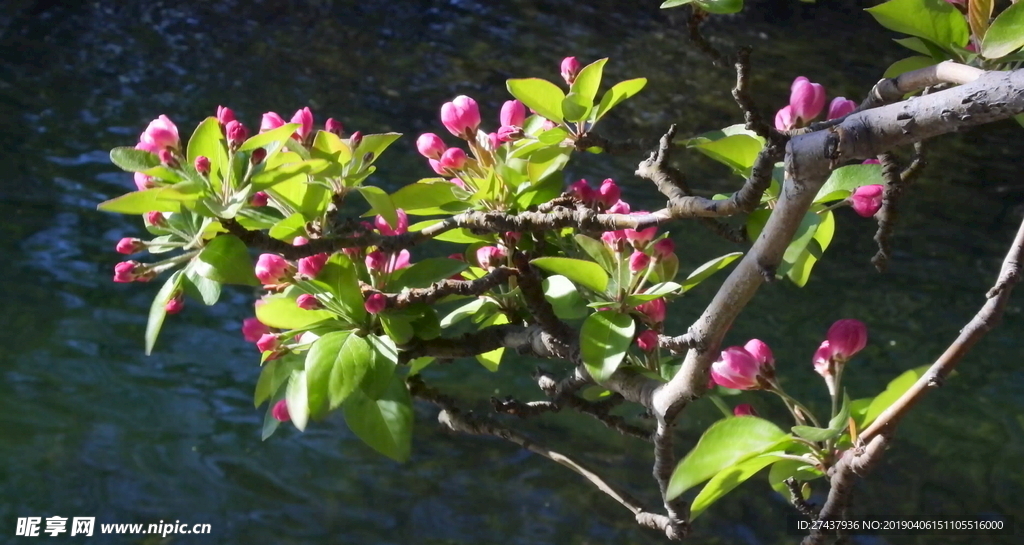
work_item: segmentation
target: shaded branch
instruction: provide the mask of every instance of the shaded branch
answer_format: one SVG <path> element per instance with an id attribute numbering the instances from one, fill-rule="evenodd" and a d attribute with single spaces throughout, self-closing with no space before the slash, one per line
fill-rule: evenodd
<path id="1" fill-rule="evenodd" d="M 506 282 L 519 273 L 516 269 L 504 267 L 497 267 L 482 277 L 472 280 L 458 280 L 448 279 L 439 281 L 427 288 L 420 288 L 408 289 L 398 293 L 384 293 L 387 301 L 386 309 L 403 308 L 410 305 L 420 303 L 431 304 L 445 297 L 456 295 L 469 296 L 480 295 Z M 371 288 L 363 290 L 364 297 L 374 293 L 383 293 Z"/>
<path id="2" fill-rule="evenodd" d="M 895 157 L 890 153 L 884 153 L 877 156 L 882 167 L 882 174 L 886 183 L 881 207 L 875 216 L 877 220 L 878 228 L 874 238 L 879 249 L 871 261 L 878 271 L 882 273 L 886 270 L 891 250 L 891 236 L 898 217 L 898 207 L 899 201 L 903 196 L 906 186 L 901 175 L 900 167 Z"/>
<path id="3" fill-rule="evenodd" d="M 735 63 L 736 77 L 736 84 L 732 92 L 732 96 L 744 114 L 745 128 L 756 133 L 767 141 L 778 141 L 782 136 L 769 125 L 758 110 L 750 92 L 750 57 L 751 50 L 748 46 L 737 50 Z"/>

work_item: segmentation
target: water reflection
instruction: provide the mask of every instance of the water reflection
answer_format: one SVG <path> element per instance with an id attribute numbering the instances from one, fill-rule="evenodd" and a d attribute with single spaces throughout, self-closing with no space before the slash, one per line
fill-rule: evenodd
<path id="1" fill-rule="evenodd" d="M 558 59 L 572 53 L 586 60 L 609 55 L 608 78 L 650 77 L 650 87 L 606 122 L 606 131 L 654 137 L 673 121 L 695 133 L 737 120 L 728 92 L 732 75 L 711 69 L 652 1 L 639 6 L 614 1 L 406 2 L 315 1 L 70 3 L 11 0 L 0 23 L 0 252 L 5 264 L 0 321 L 0 430 L 0 520 L 23 516 L 95 516 L 102 522 L 210 522 L 215 534 L 208 539 L 178 537 L 174 543 L 303 543 L 342 540 L 355 543 L 642 543 L 653 537 L 633 527 L 625 511 L 557 466 L 492 440 L 451 436 L 437 431 L 430 407 L 419 406 L 413 461 L 401 467 L 367 450 L 335 417 L 303 434 L 281 433 L 266 444 L 259 441 L 261 415 L 251 408 L 257 355 L 236 333 L 252 294 L 233 290 L 212 310 L 191 302 L 186 312 L 169 321 L 155 355 L 145 358 L 141 348 L 146 312 L 155 287 L 109 283 L 115 240 L 142 232 L 136 220 L 96 213 L 95 203 L 131 188 L 131 178 L 106 163 L 106 149 L 129 143 L 156 113 L 168 113 L 184 128 L 226 103 L 253 125 L 263 111 L 311 105 L 319 119 L 335 115 L 351 130 L 417 132 L 437 129 L 436 107 L 456 93 L 473 94 L 494 119 L 509 76 L 556 76 Z M 1006 192 L 977 195 L 975 187 L 1007 185 L 1016 179 L 1011 160 L 1020 130 L 1009 123 L 990 133 L 949 138 L 932 149 L 932 166 L 906 206 L 891 274 L 879 276 L 870 268 L 871 234 L 853 214 L 841 214 L 839 234 L 813 281 L 803 290 L 781 283 L 765 287 L 728 339 L 764 338 L 775 347 L 789 391 L 826 403 L 808 360 L 830 320 L 853 315 L 872 325 L 872 343 L 849 376 L 854 394 L 869 395 L 889 378 L 938 354 L 978 307 L 1012 233 L 990 221 Z M 862 491 L 856 513 L 942 518 L 1020 510 L 1024 376 L 1015 364 L 1021 351 L 1019 302 L 1012 305 L 1004 323 L 973 352 L 962 373 L 907 421 L 884 465 Z M 834 93 L 854 97 L 878 78 L 878 67 L 901 55 L 851 2 L 819 7 L 774 0 L 711 24 L 722 47 L 749 42 L 757 47 L 754 83 L 768 102 L 780 103 L 794 75 L 811 74 Z M 654 506 L 647 445 L 611 435 L 600 425 L 558 414 L 535 424 L 530 433 L 555 445 L 587 452 L 583 458 Z M 704 516 L 696 543 L 772 543 L 784 538 L 780 517 L 788 507 L 756 481 Z M 509 360 L 497 377 L 468 362 L 432 372 L 432 379 L 464 399 L 483 399 L 492 392 L 534 398 L 537 392 L 519 376 L 538 362 Z M 629 177 L 637 158 L 585 157 L 571 175 L 623 179 L 628 199 L 655 207 L 658 196 Z M 377 181 L 392 189 L 429 173 L 408 139 L 395 146 Z M 675 234 L 685 269 L 734 248 L 694 228 Z M 736 182 L 700 156 L 680 158 L 695 186 L 710 193 Z M 681 424 L 685 444 L 717 416 L 712 407 L 697 403 Z M 694 319 L 714 291 L 702 285 L 672 319 L 676 329 Z M 749 396 L 760 412 L 781 419 L 783 410 L 763 397 Z M 95 543 L 153 542 L 105 535 Z M 911 538 L 862 543 L 925 543 Z"/>

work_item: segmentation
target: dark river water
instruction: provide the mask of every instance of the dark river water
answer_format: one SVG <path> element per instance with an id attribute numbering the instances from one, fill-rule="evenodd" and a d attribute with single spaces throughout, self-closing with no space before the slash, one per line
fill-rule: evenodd
<path id="1" fill-rule="evenodd" d="M 95 204 L 132 188 L 131 177 L 108 163 L 109 148 L 132 144 L 150 119 L 166 113 L 186 132 L 224 103 L 252 127 L 262 112 L 311 106 L 318 120 L 336 116 L 350 130 L 404 132 L 375 180 L 390 191 L 431 173 L 411 145 L 417 133 L 438 130 L 439 104 L 463 92 L 480 100 L 487 119 L 496 118 L 507 77 L 556 77 L 559 59 L 572 54 L 586 62 L 608 56 L 607 78 L 649 77 L 650 85 L 604 122 L 608 135 L 656 138 L 672 121 L 690 135 L 739 121 L 728 92 L 733 74 L 715 69 L 686 42 L 676 11 L 659 12 L 658 1 L 617 2 L 612 0 L 286 1 L 71 2 L 6 0 L 0 14 L 0 523 L 0 542 L 290 544 L 641 544 L 664 540 L 635 526 L 628 512 L 562 467 L 496 440 L 439 432 L 433 407 L 418 404 L 412 460 L 398 465 L 369 450 L 335 416 L 301 434 L 285 428 L 266 443 L 259 440 L 263 414 L 250 401 L 258 373 L 258 353 L 239 336 L 240 321 L 251 313 L 252 291 L 231 289 L 216 308 L 194 304 L 168 321 L 154 355 L 143 356 L 142 335 L 155 284 L 112 284 L 113 246 L 120 237 L 144 235 L 139 219 L 98 213 Z M 805 289 L 781 282 L 765 286 L 728 336 L 730 344 L 758 336 L 773 346 L 787 390 L 824 410 L 827 395 L 809 360 L 831 321 L 849 316 L 868 323 L 872 341 L 846 372 L 853 397 L 872 395 L 903 370 L 933 361 L 982 303 L 1019 218 L 1021 128 L 1008 121 L 981 131 L 947 137 L 930 147 L 931 164 L 906 203 L 890 273 L 879 275 L 871 266 L 873 225 L 847 210 L 839 211 L 837 237 Z M 1002 323 L 962 363 L 959 374 L 907 418 L 883 464 L 857 491 L 853 516 L 943 520 L 1016 516 L 1024 522 L 1024 336 L 1019 293 Z M 780 0 L 750 4 L 746 13 L 714 20 L 708 32 L 719 46 L 754 45 L 755 85 L 768 116 L 784 103 L 790 81 L 799 74 L 825 84 L 830 94 L 860 99 L 889 63 L 905 55 L 854 1 L 824 2 L 819 6 Z M 649 446 L 568 414 L 514 423 L 550 445 L 576 454 L 649 504 L 657 505 Z M 697 523 L 692 543 L 791 544 L 783 519 L 793 511 L 758 477 L 712 508 Z M 537 362 L 509 358 L 495 375 L 470 360 L 427 371 L 427 379 L 484 411 L 492 394 L 539 398 L 527 375 Z M 210 536 L 14 537 L 17 517 L 96 517 L 97 523 L 210 523 Z M 632 202 L 656 207 L 657 193 L 631 176 L 639 156 L 582 159 L 570 166 L 572 177 L 617 178 Z M 673 232 L 684 270 L 738 248 L 688 223 Z M 678 159 L 695 187 L 708 194 L 739 187 L 724 169 L 695 154 Z M 680 421 L 680 444 L 687 448 L 717 416 L 709 401 L 689 408 Z M 675 306 L 669 329 L 682 332 L 715 292 L 711 281 Z M 854 543 L 970 543 L 968 537 L 859 537 Z M 783 424 L 784 408 L 765 395 L 744 394 L 763 414 Z M 973 542 L 1019 543 L 1019 535 Z"/>

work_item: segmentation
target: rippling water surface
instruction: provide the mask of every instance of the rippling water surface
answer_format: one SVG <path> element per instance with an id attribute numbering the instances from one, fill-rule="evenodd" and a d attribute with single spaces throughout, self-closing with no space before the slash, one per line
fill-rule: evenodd
<path id="1" fill-rule="evenodd" d="M 431 406 L 418 406 L 413 459 L 399 466 L 368 450 L 334 417 L 301 435 L 286 429 L 264 444 L 259 438 L 262 415 L 250 404 L 258 370 L 256 351 L 237 332 L 254 293 L 233 289 L 213 309 L 194 304 L 168 322 L 153 357 L 142 355 L 145 315 L 157 285 L 119 285 L 109 282 L 118 238 L 143 234 L 137 219 L 97 213 L 94 205 L 131 188 L 131 178 L 108 163 L 107 149 L 133 143 L 149 119 L 166 112 L 186 131 L 220 104 L 230 105 L 252 127 L 262 112 L 311 106 L 318 118 L 338 117 L 349 130 L 419 132 L 438 129 L 437 108 L 457 93 L 471 94 L 495 119 L 507 77 L 556 77 L 558 60 L 571 53 L 586 61 L 609 55 L 608 78 L 650 77 L 649 89 L 617 110 L 604 129 L 625 137 L 655 137 L 674 121 L 691 134 L 739 121 L 728 92 L 732 74 L 716 70 L 688 45 L 673 12 L 658 12 L 656 2 L 537 0 L 365 1 L 70 2 L 7 0 L 0 27 L 0 303 L 0 542 L 12 539 L 17 516 L 95 516 L 99 522 L 210 522 L 211 537 L 176 536 L 166 543 L 576 544 L 657 542 L 657 536 L 635 527 L 626 511 L 562 468 L 498 441 L 439 433 Z M 898 231 L 892 272 L 879 276 L 870 265 L 872 228 L 848 211 L 840 211 L 837 237 L 807 288 L 778 283 L 764 287 L 728 338 L 733 343 L 756 335 L 774 346 L 788 390 L 824 406 L 823 389 L 808 361 L 829 322 L 841 317 L 858 317 L 870 325 L 873 341 L 848 374 L 855 396 L 871 395 L 899 372 L 935 358 L 980 305 L 1018 220 L 1020 128 L 1005 122 L 987 132 L 950 136 L 930 148 L 932 164 L 911 195 Z M 856 516 L 948 519 L 1024 513 L 1022 321 L 1018 296 L 1000 326 L 964 362 L 960 373 L 909 417 L 882 466 L 857 492 Z M 836 94 L 858 98 L 901 53 L 853 0 L 816 6 L 782 1 L 754 2 L 746 14 L 714 20 L 709 31 L 720 47 L 755 46 L 755 83 L 766 114 L 783 102 L 793 76 L 806 74 Z M 573 452 L 652 505 L 656 505 L 647 446 L 571 416 L 558 415 L 527 423 L 531 435 Z M 693 542 L 758 544 L 795 541 L 781 526 L 788 507 L 758 478 L 703 516 Z M 430 380 L 485 410 L 490 394 L 539 397 L 525 375 L 538 362 L 509 359 L 495 376 L 469 361 L 429 371 Z M 639 157 L 585 158 L 572 165 L 572 176 L 617 177 L 631 201 L 656 207 L 657 194 L 630 175 Z M 429 173 L 408 137 L 392 148 L 376 182 L 392 190 Z M 674 234 L 685 269 L 736 248 L 688 224 Z M 679 158 L 694 187 L 709 193 L 735 187 L 736 181 L 704 158 Z M 678 305 L 669 327 L 681 331 L 714 294 L 711 282 Z M 716 414 L 701 401 L 681 421 L 681 444 L 691 444 Z M 67 543 L 165 543 L 143 536 L 99 536 L 88 540 L 63 536 Z M 857 543 L 968 543 L 966 539 L 891 537 Z M 781 409 L 763 395 L 747 397 L 765 415 L 782 419 Z"/>

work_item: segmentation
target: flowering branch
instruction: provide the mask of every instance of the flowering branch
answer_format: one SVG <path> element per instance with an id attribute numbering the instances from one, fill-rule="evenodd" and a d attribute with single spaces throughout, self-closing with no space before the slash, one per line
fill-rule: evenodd
<path id="1" fill-rule="evenodd" d="M 506 267 L 497 267 L 483 276 L 473 280 L 458 280 L 448 279 L 439 281 L 427 288 L 406 289 L 400 293 L 384 293 L 386 300 L 386 309 L 401 308 L 414 304 L 421 303 L 431 304 L 445 297 L 456 295 L 461 296 L 473 296 L 482 294 L 506 282 L 511 278 L 519 274 L 518 270 Z M 367 286 L 363 292 L 364 298 L 380 292 Z"/>

